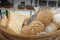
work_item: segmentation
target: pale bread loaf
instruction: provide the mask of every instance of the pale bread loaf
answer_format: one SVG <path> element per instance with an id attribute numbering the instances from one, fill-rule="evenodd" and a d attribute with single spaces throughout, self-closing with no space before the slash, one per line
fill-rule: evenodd
<path id="1" fill-rule="evenodd" d="M 15 12 L 10 12 L 8 18 L 9 18 L 8 21 L 8 28 L 11 28 L 15 33 L 20 34 L 21 29 L 24 21 L 25 19 L 25 17 L 23 15 L 14 13 Z"/>

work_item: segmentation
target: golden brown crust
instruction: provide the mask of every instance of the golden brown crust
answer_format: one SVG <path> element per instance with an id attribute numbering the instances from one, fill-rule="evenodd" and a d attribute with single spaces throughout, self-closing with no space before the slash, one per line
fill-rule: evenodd
<path id="1" fill-rule="evenodd" d="M 43 10 L 45 11 L 40 11 L 34 20 L 37 20 L 41 22 L 46 25 L 47 25 L 51 22 L 52 18 L 52 14 L 54 14 L 48 10 Z"/>
<path id="2" fill-rule="evenodd" d="M 30 30 L 29 26 L 25 26 L 21 29 L 21 33 L 27 35 L 31 35 L 31 28 Z"/>
<path id="3" fill-rule="evenodd" d="M 37 21 L 33 21 L 29 26 L 24 26 L 21 31 L 23 33 L 21 34 L 31 35 L 35 35 L 40 32 L 44 31 L 44 24 L 40 23 L 42 22 Z"/>
<path id="4" fill-rule="evenodd" d="M 44 26 L 45 28 L 44 24 L 39 21 L 35 21 L 31 22 L 32 23 L 28 26 L 32 27 L 32 29 L 36 30 L 37 33 L 43 31 L 44 31 Z"/>

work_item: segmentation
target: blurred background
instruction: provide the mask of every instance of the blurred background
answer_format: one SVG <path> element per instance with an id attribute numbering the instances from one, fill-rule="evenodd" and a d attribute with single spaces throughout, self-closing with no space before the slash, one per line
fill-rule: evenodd
<path id="1" fill-rule="evenodd" d="M 52 8 L 52 9 L 60 7 L 60 0 L 0 0 L 0 17 L 1 15 L 1 10 L 4 10 L 7 11 L 5 10 L 10 11 L 15 11 L 16 13 L 20 13 L 25 14 L 32 15 L 36 12 L 34 11 L 38 11 L 40 8 L 41 7 L 43 6 Z M 3 12 L 4 12 L 5 11 L 3 11 Z"/>

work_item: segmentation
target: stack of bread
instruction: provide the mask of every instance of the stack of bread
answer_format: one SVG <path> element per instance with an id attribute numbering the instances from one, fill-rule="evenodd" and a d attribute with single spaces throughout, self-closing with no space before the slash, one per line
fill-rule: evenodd
<path id="1" fill-rule="evenodd" d="M 27 24 L 28 24 L 27 21 L 30 17 L 29 15 L 18 14 L 14 12 L 9 12 L 8 17 L 8 19 L 5 15 L 3 16 L 2 17 L 2 18 L 0 22 L 0 26 L 7 28 L 5 29 L 13 33 L 14 32 L 17 34 L 32 35 L 45 34 L 53 32 L 59 29 L 60 27 L 60 19 L 59 21 L 60 15 L 59 17 L 60 14 L 53 14 L 53 12 L 49 10 L 44 9 L 46 10 L 41 10 L 38 12 L 37 13 L 36 17 L 33 19 L 29 25 L 24 25 Z"/>
<path id="2" fill-rule="evenodd" d="M 48 10 L 39 11 L 39 13 L 37 15 L 28 26 L 25 26 L 22 28 L 22 31 L 21 31 L 22 34 L 28 34 L 28 30 L 32 32 L 29 33 L 31 35 L 31 34 L 37 34 L 46 31 L 46 30 L 51 30 L 47 28 L 47 29 L 46 29 L 46 26 L 49 25 L 52 22 L 53 13 L 51 11 Z M 50 25 L 51 29 L 53 28 Z M 26 28 L 28 28 L 27 30 Z M 55 31 L 55 29 L 54 30 Z M 29 29 L 30 28 L 30 29 Z M 46 29 L 46 30 L 45 29 Z M 53 30 L 52 31 L 53 31 Z"/>
<path id="3" fill-rule="evenodd" d="M 31 16 L 28 15 L 18 14 L 12 11 L 10 11 L 8 15 L 8 17 L 7 19 L 6 15 L 2 16 L 2 18 L 0 22 L 0 25 L 5 28 L 11 32 L 15 32 L 15 33 L 20 34 L 21 29 L 25 20 L 26 20 Z M 11 30 L 12 30 L 13 31 L 11 31 Z"/>

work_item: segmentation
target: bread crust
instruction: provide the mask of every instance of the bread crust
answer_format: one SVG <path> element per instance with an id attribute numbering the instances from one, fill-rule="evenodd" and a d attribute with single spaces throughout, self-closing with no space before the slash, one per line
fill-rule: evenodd
<path id="1" fill-rule="evenodd" d="M 44 31 L 44 24 L 38 21 L 35 21 L 31 22 L 32 23 L 28 26 L 24 26 L 21 31 L 23 33 L 21 34 L 32 35 L 36 35 L 36 34 L 41 32 Z"/>
<path id="2" fill-rule="evenodd" d="M 52 12 L 48 10 L 43 10 L 45 11 L 40 11 L 34 20 L 37 20 L 41 22 L 45 25 L 51 24 L 50 23 L 52 19 L 53 13 Z"/>

